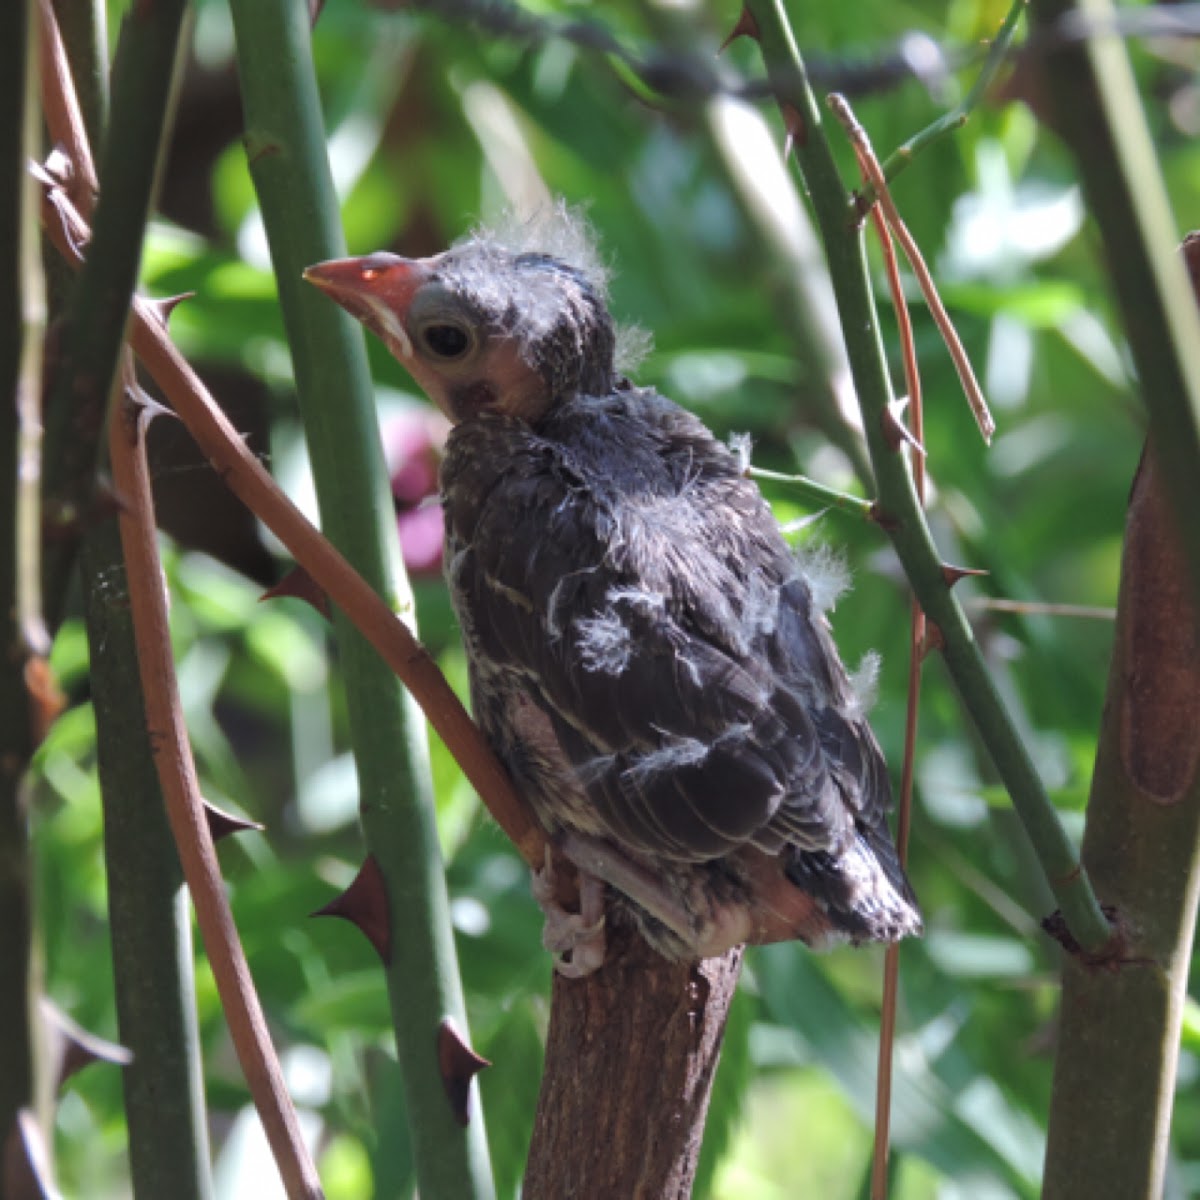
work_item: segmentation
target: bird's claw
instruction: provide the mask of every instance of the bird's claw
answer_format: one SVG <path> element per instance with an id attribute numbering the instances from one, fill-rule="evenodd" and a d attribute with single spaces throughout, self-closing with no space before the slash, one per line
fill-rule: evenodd
<path id="1" fill-rule="evenodd" d="M 542 870 L 533 872 L 532 893 L 545 914 L 542 945 L 555 956 L 555 970 L 569 978 L 580 978 L 592 973 L 604 964 L 606 950 L 604 900 L 604 883 L 594 877 L 580 873 L 580 913 L 569 912 L 558 902 L 551 852 L 547 847 L 546 864 Z"/>
<path id="2" fill-rule="evenodd" d="M 568 978 L 580 978 L 591 974 L 603 965 L 606 954 L 605 921 L 603 916 L 591 925 L 584 924 L 579 914 L 562 913 L 562 922 L 556 924 L 548 914 L 543 933 L 543 946 L 555 955 L 554 966 L 557 972 Z"/>

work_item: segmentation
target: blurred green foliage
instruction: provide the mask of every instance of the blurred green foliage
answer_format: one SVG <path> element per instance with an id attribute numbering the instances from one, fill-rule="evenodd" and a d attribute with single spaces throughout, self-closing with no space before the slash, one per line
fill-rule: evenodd
<path id="1" fill-rule="evenodd" d="M 612 270 L 616 315 L 654 333 L 654 349 L 636 375 L 694 409 L 720 433 L 752 432 L 757 463 L 857 489 L 847 462 L 816 429 L 811 369 L 797 360 L 782 308 L 787 276 L 730 181 L 730 163 L 706 124 L 710 96 L 639 99 L 611 58 L 557 37 L 515 37 L 423 3 L 396 14 L 330 2 L 314 37 L 350 250 L 429 254 L 508 207 L 555 195 L 586 206 Z M 1063 149 L 1036 117 L 1035 71 L 916 162 L 895 184 L 895 199 L 926 254 L 995 409 L 1000 431 L 990 452 L 981 445 L 925 307 L 913 306 L 925 385 L 932 519 L 946 558 L 990 572 L 962 585 L 990 660 L 1066 819 L 1081 827 L 1111 640 L 1109 620 L 990 610 L 988 599 L 1110 607 L 1115 603 L 1123 509 L 1143 437 L 1139 411 L 1091 231 Z M 369 945 L 345 924 L 305 918 L 352 878 L 361 854 L 342 702 L 322 622 L 293 599 L 258 604 L 261 587 L 214 560 L 237 557 L 217 528 L 199 550 L 173 547 L 167 557 L 181 686 L 207 798 L 267 825 L 221 846 L 239 930 L 332 1199 L 411 1194 L 400 1098 L 384 1066 L 391 1051 L 386 995 Z M 912 875 L 927 915 L 928 937 L 904 949 L 894 1133 L 897 1198 L 1036 1196 L 1053 1051 L 1058 952 L 1037 926 L 1051 906 L 1016 821 L 982 760 L 935 659 L 930 661 L 922 705 Z M 820 958 L 790 944 L 751 953 L 718 1076 L 697 1195 L 742 1200 L 862 1196 L 870 1145 L 881 954 L 845 949 Z M 202 0 L 163 202 L 145 259 L 144 288 L 154 294 L 196 291 L 171 322 L 182 349 L 215 379 L 221 397 L 261 405 L 275 472 L 297 498 L 308 493 L 296 432 L 289 360 L 241 146 L 228 14 L 220 0 Z M 551 973 L 525 871 L 435 741 L 437 796 L 475 1046 L 496 1064 L 480 1081 L 500 1193 L 516 1194 L 536 1098 Z M 76 1020 L 109 1037 L 115 1033 L 85 640 L 76 620 L 58 638 L 54 662 L 75 706 L 39 751 L 35 818 L 50 993 Z M 882 155 L 955 103 L 1008 6 L 1000 0 L 790 6 L 801 47 L 825 68 L 873 65 L 896 51 L 940 48 L 951 69 L 892 73 L 854 103 Z M 908 598 L 893 557 L 879 531 L 832 512 L 799 533 L 839 547 L 856 578 L 833 621 L 845 659 L 884 654 L 875 725 L 897 776 L 904 720 Z M 274 1195 L 274 1171 L 245 1116 L 247 1102 L 209 976 L 201 967 L 199 1003 L 222 1198 Z M 1133 48 L 1183 234 L 1200 198 L 1194 42 Z M 60 1110 L 57 1154 L 66 1195 L 124 1196 L 119 1078 L 110 1067 L 80 1075 Z M 542 1 L 525 9 L 547 19 L 600 21 L 630 50 L 694 58 L 709 68 L 738 6 Z M 1178 1197 L 1200 1192 L 1200 1058 L 1194 1013 L 1185 1033 L 1171 1185 Z M 422 635 L 457 687 L 466 673 L 443 589 L 435 577 L 417 581 Z M 385 425 L 423 404 L 397 364 L 371 345 Z M 721 62 L 727 78 L 758 78 L 754 48 L 737 43 Z M 775 484 L 768 491 L 782 522 L 813 516 Z M 765 118 L 780 145 L 777 117 L 763 103 L 741 114 L 747 137 Z"/>

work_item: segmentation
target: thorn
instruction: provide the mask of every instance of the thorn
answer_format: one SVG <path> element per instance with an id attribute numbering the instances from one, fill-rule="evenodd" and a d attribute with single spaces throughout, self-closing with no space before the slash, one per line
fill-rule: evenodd
<path id="1" fill-rule="evenodd" d="M 61 1200 L 62 1194 L 54 1183 L 53 1171 L 44 1133 L 34 1112 L 28 1108 L 20 1108 L 0 1147 L 2 1152 L 3 1178 L 6 1186 L 5 1195 L 15 1197 L 19 1200 Z"/>
<path id="2" fill-rule="evenodd" d="M 722 53 L 736 40 L 741 37 L 746 36 L 758 41 L 761 34 L 756 20 L 748 8 L 744 6 L 732 30 L 718 49 L 718 54 Z"/>
<path id="3" fill-rule="evenodd" d="M 260 598 L 260 602 L 264 600 L 287 597 L 298 598 L 308 603 L 328 621 L 331 617 L 331 606 L 327 593 L 319 587 L 305 568 L 295 564 L 279 582 L 265 592 Z"/>
<path id="4" fill-rule="evenodd" d="M 369 940 L 385 965 L 391 963 L 391 938 L 386 886 L 375 856 L 369 854 L 355 879 L 346 890 L 311 915 L 315 917 L 332 916 L 348 920 L 357 926 Z"/>
<path id="5" fill-rule="evenodd" d="M 785 125 L 786 133 L 783 151 L 783 156 L 785 163 L 791 155 L 796 146 L 804 146 L 807 142 L 807 126 L 799 110 L 787 102 L 780 102 L 780 109 Z"/>
<path id="6" fill-rule="evenodd" d="M 881 507 L 878 501 L 872 501 L 867 517 L 885 531 L 893 531 L 899 528 L 901 523 L 898 519 Z"/>
<path id="7" fill-rule="evenodd" d="M 944 649 L 945 643 L 944 637 L 940 628 L 936 623 L 926 618 L 926 626 L 925 635 L 920 648 L 920 657 L 922 661 L 930 654 L 935 651 Z"/>
<path id="8" fill-rule="evenodd" d="M 948 588 L 952 588 L 957 582 L 966 577 L 974 577 L 987 576 L 989 572 L 983 569 L 975 569 L 957 566 L 944 562 L 941 566 L 941 574 Z"/>
<path id="9" fill-rule="evenodd" d="M 91 1033 L 72 1020 L 50 1000 L 43 998 L 40 1005 L 42 1017 L 49 1037 L 51 1061 L 57 1064 L 57 1090 L 61 1092 L 64 1085 L 71 1077 L 87 1066 L 99 1061 L 126 1067 L 133 1061 L 133 1053 L 124 1046 L 109 1041 Z"/>
<path id="10" fill-rule="evenodd" d="M 455 1119 L 462 1127 L 469 1123 L 469 1089 L 472 1078 L 485 1068 L 492 1065 L 490 1061 L 477 1054 L 469 1045 L 453 1020 L 447 1016 L 441 1023 L 438 1030 L 438 1056 L 439 1068 Z"/>
<path id="11" fill-rule="evenodd" d="M 45 200 L 53 211 L 61 230 L 62 238 L 78 266 L 85 261 L 85 250 L 90 240 L 90 231 L 87 235 L 77 236 L 75 226 L 69 216 L 69 202 L 62 187 L 54 182 L 46 183 L 45 179 L 39 178 L 46 188 Z"/>
<path id="12" fill-rule="evenodd" d="M 902 418 L 909 401 L 906 396 L 889 402 L 881 418 L 882 432 L 889 446 L 893 451 L 897 451 L 903 443 L 907 443 L 923 457 L 927 454 L 925 449 L 904 423 Z"/>
<path id="13" fill-rule="evenodd" d="M 178 305 L 185 300 L 193 298 L 196 294 L 193 290 L 169 297 L 157 299 L 151 299 L 143 298 L 147 307 L 164 330 L 168 329 L 169 319 Z"/>
<path id="14" fill-rule="evenodd" d="M 75 176 L 75 165 L 64 145 L 56 143 L 43 164 L 32 164 L 35 177 L 45 176 L 40 181 L 65 188 L 69 188 Z"/>
<path id="15" fill-rule="evenodd" d="M 149 426 L 156 417 L 177 418 L 177 414 L 172 409 L 156 400 L 140 386 L 135 385 L 126 388 L 126 397 L 127 401 L 136 414 L 138 434 L 139 438 L 144 439 Z"/>
<path id="16" fill-rule="evenodd" d="M 48 661 L 41 653 L 33 652 L 26 660 L 24 667 L 24 683 L 28 696 L 33 739 L 35 745 L 40 745 L 56 720 L 66 708 L 67 699 L 59 687 L 55 674 Z"/>
<path id="17" fill-rule="evenodd" d="M 215 843 L 230 835 L 250 830 L 262 831 L 265 827 L 263 824 L 231 814 L 202 798 L 204 814 L 211 838 Z"/>

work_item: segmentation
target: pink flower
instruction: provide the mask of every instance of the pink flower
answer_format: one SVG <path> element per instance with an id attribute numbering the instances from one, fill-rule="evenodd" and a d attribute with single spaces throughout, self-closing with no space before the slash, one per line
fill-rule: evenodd
<path id="1" fill-rule="evenodd" d="M 397 525 L 405 566 L 414 575 L 436 574 L 441 570 L 443 538 L 443 517 L 438 495 L 438 468 L 449 423 L 439 416 L 426 410 L 413 409 L 402 413 L 390 421 L 384 431 L 384 448 L 397 515 Z"/>

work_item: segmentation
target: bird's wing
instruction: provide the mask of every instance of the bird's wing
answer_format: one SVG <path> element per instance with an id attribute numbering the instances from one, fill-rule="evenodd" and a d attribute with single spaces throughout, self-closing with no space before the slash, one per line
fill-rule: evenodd
<path id="1" fill-rule="evenodd" d="M 846 680 L 823 623 L 757 491 L 733 469 L 696 467 L 684 494 L 617 498 L 604 495 L 561 448 L 499 419 L 456 428 L 442 478 L 451 553 L 448 573 L 471 652 L 476 691 L 502 679 L 510 690 L 514 678 L 546 716 L 602 827 L 621 842 L 657 855 L 695 862 L 721 856 L 750 841 L 772 852 L 789 842 L 804 850 L 841 852 L 859 824 L 880 822 L 889 797 L 880 755 L 866 723 L 846 713 Z"/>

